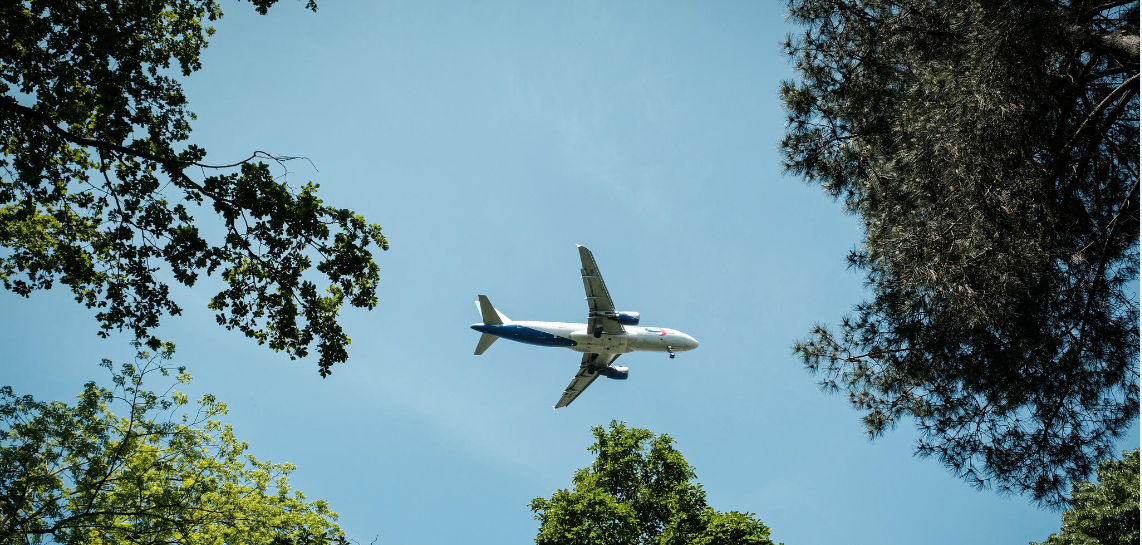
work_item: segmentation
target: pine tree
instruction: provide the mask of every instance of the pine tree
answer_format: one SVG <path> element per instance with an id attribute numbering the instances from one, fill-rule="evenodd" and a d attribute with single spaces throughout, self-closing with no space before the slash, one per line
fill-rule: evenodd
<path id="1" fill-rule="evenodd" d="M 1068 483 L 1089 476 L 1097 461 L 1113 453 L 1115 440 L 1138 415 L 1138 170 L 1139 2 L 789 0 L 792 18 L 807 29 L 785 43 L 800 78 L 781 87 L 790 122 L 783 144 L 787 169 L 822 187 L 864 221 L 865 241 L 848 257 L 852 266 L 865 274 L 871 295 L 836 327 L 819 326 L 793 348 L 828 391 L 846 391 L 873 437 L 910 415 L 920 431 L 917 453 L 936 458 L 973 484 L 1028 494 L 1039 503 L 1064 504 Z"/>

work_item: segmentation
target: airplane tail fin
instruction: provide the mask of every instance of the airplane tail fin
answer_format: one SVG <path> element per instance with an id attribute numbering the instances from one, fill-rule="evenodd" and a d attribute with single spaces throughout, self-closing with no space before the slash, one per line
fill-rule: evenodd
<path id="1" fill-rule="evenodd" d="M 476 304 L 481 316 L 484 325 L 502 325 L 512 321 L 493 307 L 486 295 L 479 295 Z M 486 351 L 495 341 L 498 337 L 488 333 L 482 333 L 475 351 L 475 355 L 480 355 Z"/>
<path id="2" fill-rule="evenodd" d="M 511 322 L 511 320 L 494 308 L 486 295 L 478 295 L 479 300 L 476 303 L 481 314 L 482 320 L 485 325 L 500 325 Z"/>
<path id="3" fill-rule="evenodd" d="M 497 339 L 498 337 L 486 333 L 482 333 L 475 351 L 474 354 L 479 355 L 483 354 Z"/>

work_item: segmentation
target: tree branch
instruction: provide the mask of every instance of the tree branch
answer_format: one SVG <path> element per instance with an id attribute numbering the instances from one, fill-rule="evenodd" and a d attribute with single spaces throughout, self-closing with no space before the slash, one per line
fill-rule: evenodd
<path id="1" fill-rule="evenodd" d="M 1085 19 L 1091 17 L 1107 10 L 1137 2 L 1137 0 L 1115 0 L 1092 8 L 1083 13 L 1083 18 Z"/>
<path id="2" fill-rule="evenodd" d="M 259 157 L 270 159 L 280 163 L 284 160 L 296 159 L 298 157 L 279 157 L 260 150 L 254 152 L 246 159 L 227 165 L 214 165 L 159 156 L 106 141 L 83 137 L 59 127 L 54 119 L 47 115 L 34 109 L 17 103 L 9 97 L 4 97 L 5 100 L 0 100 L 0 109 L 19 115 L 32 118 L 40 122 L 53 133 L 73 143 L 108 151 L 113 151 L 157 162 L 179 170 L 191 166 L 209 169 L 222 169 L 233 168 L 247 163 Z"/>
<path id="3" fill-rule="evenodd" d="M 1138 92 L 1139 80 L 1139 74 L 1135 74 L 1116 88 L 1104 98 L 1086 118 L 1080 126 L 1067 142 L 1060 150 L 1064 151 L 1072 146 L 1075 142 L 1090 125 L 1092 121 L 1098 117 L 1104 110 L 1114 103 L 1119 96 L 1132 89 L 1136 93 Z"/>

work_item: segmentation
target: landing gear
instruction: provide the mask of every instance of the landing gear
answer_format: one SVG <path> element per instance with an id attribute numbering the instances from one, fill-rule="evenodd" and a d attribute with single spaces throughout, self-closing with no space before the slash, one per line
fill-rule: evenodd
<path id="1" fill-rule="evenodd" d="M 673 359 L 675 358 L 675 354 L 672 348 L 672 346 L 667 346 L 667 350 L 669 353 L 669 358 Z"/>

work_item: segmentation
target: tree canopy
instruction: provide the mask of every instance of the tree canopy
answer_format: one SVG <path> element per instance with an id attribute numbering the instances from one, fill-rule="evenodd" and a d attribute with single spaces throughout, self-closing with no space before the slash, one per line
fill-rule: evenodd
<path id="1" fill-rule="evenodd" d="M 181 369 L 168 367 L 169 344 L 158 358 L 143 353 L 138 361 L 113 374 L 112 389 L 88 383 L 75 404 L 36 401 L 30 396 L 16 396 L 10 387 L 0 387 L 0 543 L 78 543 L 196 544 L 241 543 L 275 545 L 348 543 L 335 521 L 337 515 L 321 500 L 311 501 L 288 485 L 293 465 L 260 461 L 246 453 L 248 446 L 236 438 L 231 428 L 217 420 L 226 414 L 226 406 L 207 394 L 190 411 L 186 395 L 172 388 L 158 393 L 141 386 L 148 375 L 176 373 L 177 383 L 187 384 L 191 378 Z M 103 366 L 111 371 L 112 363 L 104 359 Z M 120 415 L 112 412 L 113 407 L 123 407 Z"/>
<path id="2" fill-rule="evenodd" d="M 587 448 L 597 456 L 591 467 L 578 470 L 573 476 L 574 490 L 558 489 L 550 499 L 535 498 L 530 507 L 541 524 L 536 540 L 537 545 L 572 544 L 613 544 L 772 545 L 769 529 L 749 513 L 716 511 L 706 504 L 705 490 L 695 480 L 694 470 L 673 446 L 674 440 L 665 434 L 656 436 L 648 430 L 628 427 L 624 423 L 612 422 L 608 430 L 599 425 L 591 429 L 596 442 Z"/>
<path id="3" fill-rule="evenodd" d="M 1113 459 L 1101 461 L 1097 470 L 1097 482 L 1075 482 L 1072 488 L 1072 507 L 1063 513 L 1061 532 L 1051 535 L 1042 545 L 1136 545 L 1140 542 L 1139 449 L 1132 452 L 1124 452 L 1122 461 Z"/>
<path id="4" fill-rule="evenodd" d="M 972 484 L 1029 494 L 1035 501 L 1056 506 L 1065 503 L 1067 483 L 1087 477 L 1138 415 L 1138 172 L 1139 14 L 1137 1 L 1037 1 L 788 0 L 792 18 L 807 30 L 785 42 L 798 76 L 781 87 L 790 120 L 782 145 L 787 169 L 820 186 L 863 220 L 865 237 L 848 261 L 865 274 L 871 295 L 836 327 L 818 326 L 793 349 L 828 391 L 845 391 L 873 437 L 910 416 L 920 431 L 917 454 L 935 457 Z"/>
<path id="5" fill-rule="evenodd" d="M 222 11 L 216 0 L 112 0 L 25 0 L 0 3 L 0 250 L 0 276 L 5 288 L 23 296 L 59 283 L 68 286 L 79 303 L 97 310 L 101 336 L 123 328 L 155 350 L 163 342 L 152 334 L 163 316 L 181 314 L 181 307 L 170 297 L 168 279 L 193 287 L 201 274 L 216 275 L 223 281 L 209 303 L 218 323 L 295 357 L 303 357 L 316 345 L 320 375 L 327 376 L 333 363 L 346 361 L 349 339 L 337 320 L 342 303 L 373 309 L 380 275 L 372 251 L 389 247 L 379 228 L 351 210 L 323 204 L 311 182 L 297 189 L 270 171 L 273 163 L 291 159 L 256 150 L 246 159 L 213 166 L 205 162 L 206 150 L 188 142 L 193 116 L 176 75 L 188 76 L 201 67 L 200 55 Z M 277 0 L 251 0 L 263 15 Z"/>

